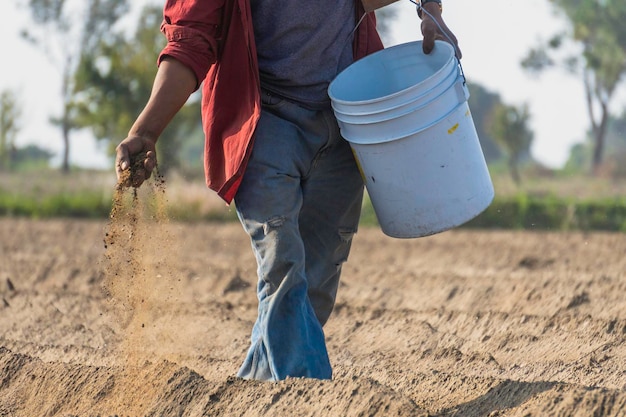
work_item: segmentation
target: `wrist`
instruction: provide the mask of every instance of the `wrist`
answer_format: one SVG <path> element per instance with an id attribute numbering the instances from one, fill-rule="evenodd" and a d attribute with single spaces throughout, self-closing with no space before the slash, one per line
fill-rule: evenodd
<path id="1" fill-rule="evenodd" d="M 424 16 L 423 10 L 425 10 L 427 15 L 440 16 L 442 12 L 442 0 L 419 0 L 417 7 L 417 13 L 420 19 L 423 19 L 423 14 Z"/>
<path id="2" fill-rule="evenodd" d="M 138 123 L 131 127 L 127 137 L 139 137 L 145 141 L 149 141 L 156 144 L 159 136 L 159 131 L 162 130 L 160 127 L 149 127 L 143 123 Z M 145 120 L 140 120 L 141 122 L 145 122 Z"/>

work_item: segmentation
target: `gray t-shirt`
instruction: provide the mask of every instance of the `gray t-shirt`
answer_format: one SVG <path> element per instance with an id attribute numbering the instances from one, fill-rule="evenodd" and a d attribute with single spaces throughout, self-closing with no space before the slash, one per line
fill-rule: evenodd
<path id="1" fill-rule="evenodd" d="M 251 0 L 252 14 L 262 87 L 285 98 L 296 101 L 306 106 L 317 108 L 327 106 L 330 101 L 327 92 L 328 85 L 336 75 L 353 62 L 352 42 L 355 19 L 354 0 Z"/>

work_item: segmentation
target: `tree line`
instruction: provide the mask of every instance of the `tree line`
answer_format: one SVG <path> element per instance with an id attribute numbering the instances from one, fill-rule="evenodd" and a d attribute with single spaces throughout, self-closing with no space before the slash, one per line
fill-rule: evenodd
<path id="1" fill-rule="evenodd" d="M 61 0 L 13 0 L 27 9 L 33 23 L 21 35 L 42 50 L 59 70 L 62 78 L 59 98 L 62 111 L 49 119 L 62 135 L 64 147 L 61 169 L 66 172 L 70 170 L 69 155 L 72 134 L 79 129 L 89 129 L 98 140 L 108 143 L 108 150 L 112 155 L 115 145 L 123 138 L 149 96 L 156 66 L 155 60 L 165 41 L 159 30 L 162 18 L 161 5 L 148 5 L 142 11 L 133 33 L 129 33 L 117 24 L 129 11 L 128 0 L 84 0 L 80 3 Z M 626 71 L 626 27 L 622 23 L 626 18 L 626 1 L 569 0 L 547 0 L 568 24 L 566 32 L 558 33 L 528 54 L 520 64 L 531 73 L 539 74 L 552 68 L 560 68 L 579 77 L 585 88 L 590 127 L 587 140 L 573 148 L 566 169 L 573 171 L 587 171 L 593 175 L 626 175 L 626 141 L 623 133 L 626 126 L 626 114 L 611 115 L 609 107 Z M 470 91 L 470 104 L 483 151 L 488 163 L 504 163 L 516 183 L 521 182 L 520 165 L 533 163 L 530 151 L 534 135 L 530 127 L 531 113 L 527 104 L 515 105 L 504 103 L 498 94 L 468 80 Z M 167 158 L 161 158 L 159 168 L 164 175 L 171 169 L 186 171 L 190 176 L 201 170 L 203 137 L 200 121 L 199 96 L 193 95 L 163 134 L 163 138 L 158 143 L 158 152 Z M 44 159 L 52 156 L 32 146 L 26 152 L 15 147 L 22 110 L 14 91 L 0 92 L 0 170 L 15 168 L 26 155 Z M 383 32 L 394 16 L 383 11 L 379 17 Z M 568 55 L 564 51 L 577 51 Z"/>

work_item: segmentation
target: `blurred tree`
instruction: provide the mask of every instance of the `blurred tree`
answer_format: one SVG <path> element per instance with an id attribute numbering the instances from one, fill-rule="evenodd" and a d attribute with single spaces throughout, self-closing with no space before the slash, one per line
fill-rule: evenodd
<path id="1" fill-rule="evenodd" d="M 570 149 L 568 159 L 563 168 L 563 172 L 569 174 L 578 174 L 582 172 L 589 172 L 592 158 L 592 148 L 588 142 L 574 144 Z"/>
<path id="2" fill-rule="evenodd" d="M 89 51 L 83 54 L 76 76 L 76 90 L 77 125 L 91 129 L 98 140 L 108 141 L 110 154 L 114 153 L 115 146 L 126 136 L 132 124 L 149 98 L 156 69 L 156 59 L 166 41 L 160 30 L 162 19 L 162 6 L 146 6 L 143 10 L 134 34 L 130 37 L 122 31 L 112 32 L 110 37 L 104 38 Z M 197 129 L 201 129 L 199 96 L 199 92 L 191 96 L 187 105 L 183 107 L 162 134 L 157 144 L 157 151 L 159 158 L 159 172 L 164 175 L 170 169 L 179 167 L 181 163 L 180 154 L 181 143 Z"/>
<path id="3" fill-rule="evenodd" d="M 527 104 L 521 107 L 501 104 L 497 104 L 492 115 L 492 122 L 490 125 L 490 131 L 493 137 L 501 146 L 505 151 L 507 155 L 509 171 L 513 180 L 517 185 L 521 185 L 521 177 L 519 173 L 519 164 L 522 159 L 529 156 L 530 152 L 530 147 L 534 136 L 528 125 L 530 118 Z"/>
<path id="4" fill-rule="evenodd" d="M 626 178 L 626 111 L 623 111 L 620 117 L 609 116 L 607 123 L 606 132 L 605 147 L 606 155 L 598 169 L 598 173 L 606 177 L 621 178 Z M 570 172 L 580 172 L 589 171 L 589 167 L 594 148 L 593 133 L 588 131 L 587 140 L 572 147 L 569 158 L 566 164 L 565 169 Z"/>
<path id="5" fill-rule="evenodd" d="M 488 90 L 480 84 L 468 81 L 468 86 L 470 95 L 468 103 L 471 109 L 473 121 L 480 141 L 481 147 L 487 163 L 493 163 L 503 159 L 503 152 L 500 148 L 499 144 L 493 138 L 489 128 L 494 110 L 497 106 L 503 104 L 499 95 Z"/>
<path id="6" fill-rule="evenodd" d="M 49 167 L 50 160 L 54 155 L 53 153 L 36 145 L 31 144 L 23 147 L 14 147 L 12 154 L 12 168 L 20 171 L 31 170 L 36 170 Z"/>
<path id="7" fill-rule="evenodd" d="M 45 52 L 59 71 L 61 76 L 61 96 L 62 108 L 60 116 L 51 118 L 51 122 L 60 128 L 64 147 L 61 167 L 64 173 L 69 171 L 69 160 L 70 138 L 71 132 L 77 128 L 74 101 L 76 93 L 74 76 L 79 63 L 84 55 L 90 53 L 103 39 L 107 38 L 114 24 L 128 9 L 127 0 L 84 0 L 80 2 L 68 2 L 64 0 L 18 0 L 18 2 L 26 2 L 31 14 L 33 24 L 23 30 L 22 34 L 24 38 L 30 41 Z"/>
<path id="8" fill-rule="evenodd" d="M 16 98 L 15 93 L 7 90 L 0 93 L 0 171 L 9 170 L 12 168 L 12 155 L 15 148 L 15 138 L 19 130 L 18 122 L 21 115 L 21 111 Z"/>
<path id="9" fill-rule="evenodd" d="M 522 66 L 530 71 L 538 73 L 548 68 L 559 65 L 571 73 L 581 76 L 584 84 L 587 106 L 594 143 L 591 165 L 591 173 L 598 174 L 605 152 L 607 125 L 609 118 L 609 105 L 623 76 L 626 75 L 626 29 L 623 23 L 626 18 L 626 3 L 622 0 L 549 0 L 568 22 L 568 31 L 557 34 L 543 45 L 530 51 L 522 62 Z M 581 52 L 558 57 L 558 52 L 563 50 L 570 40 Z"/>

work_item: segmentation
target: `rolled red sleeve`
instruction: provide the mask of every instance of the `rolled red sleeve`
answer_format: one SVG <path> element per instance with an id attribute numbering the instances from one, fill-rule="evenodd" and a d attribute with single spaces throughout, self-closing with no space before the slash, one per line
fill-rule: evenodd
<path id="1" fill-rule="evenodd" d="M 164 19 L 161 26 L 161 30 L 166 37 L 168 43 L 160 53 L 157 63 L 161 63 L 164 57 L 171 56 L 190 68 L 196 76 L 197 86 L 202 83 L 211 65 L 217 60 L 218 38 L 221 26 L 222 11 L 224 0 L 168 0 L 164 7 Z"/>

